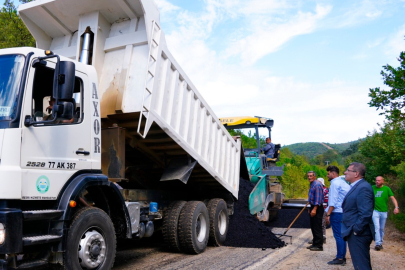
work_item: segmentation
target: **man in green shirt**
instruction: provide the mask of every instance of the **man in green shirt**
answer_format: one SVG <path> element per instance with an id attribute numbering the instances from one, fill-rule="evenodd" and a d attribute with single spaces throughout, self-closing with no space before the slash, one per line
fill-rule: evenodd
<path id="1" fill-rule="evenodd" d="M 389 197 L 393 203 L 395 207 L 394 214 L 399 214 L 399 209 L 397 201 L 393 195 L 392 190 L 388 186 L 384 186 L 384 178 L 381 176 L 376 176 L 376 185 L 371 186 L 373 187 L 375 198 L 375 205 L 372 219 L 375 227 L 375 244 L 376 242 L 375 250 L 379 251 L 379 250 L 383 249 L 382 243 L 383 243 L 384 230 L 387 217 L 388 208 L 387 206 Z"/>

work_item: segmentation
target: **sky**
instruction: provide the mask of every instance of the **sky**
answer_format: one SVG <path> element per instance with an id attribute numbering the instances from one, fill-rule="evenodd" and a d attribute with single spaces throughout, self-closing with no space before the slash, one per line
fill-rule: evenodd
<path id="1" fill-rule="evenodd" d="M 177 61 L 214 111 L 218 117 L 245 116 L 261 116 L 275 119 L 272 131 L 272 142 L 284 145 L 302 142 L 317 142 L 342 143 L 363 138 L 378 127 L 377 123 L 383 123 L 384 119 L 376 109 L 368 106 L 370 88 L 384 87 L 380 73 L 384 64 L 398 66 L 397 58 L 400 52 L 405 50 L 405 22 L 404 18 L 405 0 L 364 0 L 202 0 L 155 0 L 160 10 L 161 27 L 165 33 L 169 49 Z"/>
<path id="2" fill-rule="evenodd" d="M 363 138 L 378 127 L 377 123 L 383 123 L 384 119 L 376 109 L 368 106 L 370 88 L 384 87 L 380 73 L 384 64 L 399 65 L 396 59 L 401 51 L 405 51 L 405 21 L 403 16 L 405 9 L 405 1 L 379 1 L 277 0 L 155 0 L 160 9 L 161 27 L 165 33 L 169 49 L 175 58 L 214 111 L 218 117 L 243 116 L 262 116 L 274 119 L 274 126 L 272 130 L 272 142 L 286 145 L 301 142 L 317 142 L 342 143 Z"/>

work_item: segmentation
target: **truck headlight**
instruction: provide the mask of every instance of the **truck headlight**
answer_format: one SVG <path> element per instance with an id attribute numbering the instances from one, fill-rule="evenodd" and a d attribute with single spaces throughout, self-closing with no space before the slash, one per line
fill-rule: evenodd
<path id="1" fill-rule="evenodd" d="M 0 224 L 0 245 L 4 243 L 5 239 L 5 234 L 6 234 L 4 226 L 1 222 Z"/>

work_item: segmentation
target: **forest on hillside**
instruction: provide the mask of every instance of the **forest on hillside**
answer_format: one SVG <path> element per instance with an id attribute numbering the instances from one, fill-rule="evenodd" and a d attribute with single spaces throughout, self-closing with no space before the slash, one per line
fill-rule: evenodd
<path id="1" fill-rule="evenodd" d="M 359 140 L 354 141 L 345 143 L 333 143 L 335 144 L 330 143 L 310 142 L 302 143 L 298 143 L 282 146 L 286 148 L 287 148 L 292 152 L 299 155 L 303 155 L 310 159 L 314 158 L 316 156 L 323 154 L 332 148 L 337 152 L 342 152 L 346 150 L 353 144 L 357 143 Z"/>

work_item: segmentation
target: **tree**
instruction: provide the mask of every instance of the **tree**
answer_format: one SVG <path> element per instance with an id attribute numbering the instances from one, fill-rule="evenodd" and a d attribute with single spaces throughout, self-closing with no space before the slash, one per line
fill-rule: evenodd
<path id="1" fill-rule="evenodd" d="M 379 131 L 375 131 L 369 134 L 366 139 L 359 144 L 359 149 L 360 157 L 362 157 L 367 168 L 366 179 L 373 182 L 376 176 L 381 175 L 387 180 L 388 184 L 398 196 L 396 197 L 402 208 L 405 204 L 405 120 L 405 52 L 401 52 L 397 59 L 400 63 L 399 67 L 395 68 L 387 64 L 383 68 L 381 72 L 385 85 L 389 86 L 390 90 L 383 90 L 378 87 L 370 90 L 369 96 L 372 100 L 368 103 L 371 107 L 375 107 L 379 110 L 382 110 L 381 115 L 385 115 L 388 122 L 381 126 Z M 401 216 L 405 221 L 405 214 Z"/>
<path id="2" fill-rule="evenodd" d="M 380 131 L 375 131 L 367 136 L 359 145 L 359 150 L 364 158 L 364 162 L 367 167 L 367 175 L 368 180 L 374 180 L 377 175 L 385 175 L 396 174 L 394 168 L 402 163 L 405 159 L 405 127 L 399 123 L 388 123 L 380 128 Z"/>
<path id="3" fill-rule="evenodd" d="M 378 111 L 379 110 L 383 111 L 379 114 L 384 116 L 390 121 L 396 122 L 405 120 L 405 114 L 404 110 L 405 102 L 405 52 L 401 52 L 398 59 L 400 66 L 395 68 L 387 64 L 388 65 L 383 66 L 383 70 L 381 72 L 384 82 L 384 84 L 392 88 L 389 90 L 383 90 L 378 87 L 370 89 L 369 98 L 370 96 L 371 100 L 368 104 L 372 107 L 376 107 Z"/>
<path id="4" fill-rule="evenodd" d="M 358 153 L 359 143 L 360 145 L 360 140 L 358 141 L 356 141 L 350 144 L 349 148 L 341 152 L 341 155 L 344 157 L 346 157 L 356 153 L 357 151 Z"/>
<path id="5" fill-rule="evenodd" d="M 229 133 L 233 136 L 239 136 L 241 137 L 242 145 L 244 149 L 253 149 L 257 148 L 256 134 L 249 130 L 247 135 L 246 135 L 241 131 L 243 130 L 229 130 Z M 265 144 L 265 138 L 263 137 L 259 137 L 260 147 Z"/>
<path id="6" fill-rule="evenodd" d="M 309 184 L 308 185 L 308 180 L 305 179 L 306 174 L 301 168 L 296 166 L 292 164 L 287 164 L 281 183 L 282 183 L 283 191 L 285 194 L 286 198 L 304 198 L 307 196 Z"/>
<path id="7" fill-rule="evenodd" d="M 26 46 L 35 47 L 35 41 L 34 39 L 22 21 L 17 12 L 17 10 L 14 4 L 11 0 L 5 0 L 3 7 L 0 11 L 0 48 L 21 47 Z M 32 0 L 20 0 L 21 3 L 26 3 Z"/>

